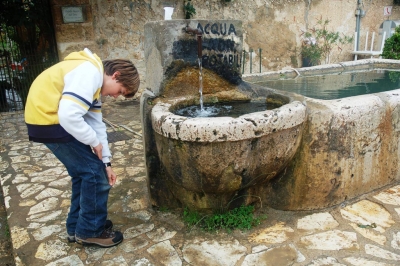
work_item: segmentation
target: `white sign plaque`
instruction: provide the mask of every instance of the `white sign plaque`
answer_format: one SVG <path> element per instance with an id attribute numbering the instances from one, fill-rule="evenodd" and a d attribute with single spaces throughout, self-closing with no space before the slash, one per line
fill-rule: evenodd
<path id="1" fill-rule="evenodd" d="M 384 9 L 384 16 L 390 16 L 392 12 L 392 6 L 385 6 Z"/>
<path id="2" fill-rule="evenodd" d="M 62 11 L 63 21 L 65 23 L 71 23 L 84 22 L 85 20 L 84 18 L 83 7 L 79 6 L 69 6 L 67 7 L 61 7 Z"/>

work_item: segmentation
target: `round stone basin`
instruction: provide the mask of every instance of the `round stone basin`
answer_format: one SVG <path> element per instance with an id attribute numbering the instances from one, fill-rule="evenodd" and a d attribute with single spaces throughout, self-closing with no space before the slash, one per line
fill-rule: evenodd
<path id="1" fill-rule="evenodd" d="M 236 118 L 228 117 L 210 117 L 190 118 L 176 115 L 170 111 L 182 107 L 184 100 L 175 99 L 174 101 L 156 103 L 151 112 L 151 121 L 154 132 L 157 150 L 162 166 L 167 174 L 167 181 L 170 190 L 178 201 L 189 208 L 200 209 L 220 209 L 227 206 L 236 197 L 246 193 L 247 189 L 262 185 L 282 171 L 295 154 L 300 143 L 303 125 L 306 118 L 306 108 L 300 101 L 295 101 L 285 104 L 278 108 L 242 115 Z M 240 196 L 243 200 L 247 198 Z M 256 190 L 252 189 L 252 193 Z"/>

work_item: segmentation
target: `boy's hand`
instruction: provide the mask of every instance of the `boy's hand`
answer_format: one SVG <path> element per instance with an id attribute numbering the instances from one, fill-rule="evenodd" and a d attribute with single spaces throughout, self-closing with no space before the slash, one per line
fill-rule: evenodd
<path id="1" fill-rule="evenodd" d="M 113 186 L 116 182 L 117 177 L 116 175 L 110 166 L 105 168 L 107 169 L 106 170 L 108 179 L 110 186 Z"/>
<path id="2" fill-rule="evenodd" d="M 102 160 L 102 151 L 103 147 L 101 143 L 100 144 L 94 147 L 93 148 L 93 152 L 97 155 L 100 160 Z"/>

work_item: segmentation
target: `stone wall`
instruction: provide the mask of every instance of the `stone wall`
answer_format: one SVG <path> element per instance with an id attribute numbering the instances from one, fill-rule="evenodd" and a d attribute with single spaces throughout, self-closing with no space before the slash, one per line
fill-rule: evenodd
<path id="1" fill-rule="evenodd" d="M 251 48 L 255 51 L 252 55 L 252 73 L 260 71 L 259 49 L 261 49 L 262 72 L 271 71 L 287 68 L 301 67 L 300 50 L 302 39 L 302 32 L 315 26 L 320 19 L 329 19 L 328 29 L 341 32 L 353 37 L 356 25 L 356 19 L 355 12 L 358 0 L 235 0 L 228 2 L 222 0 L 191 0 L 197 12 L 193 19 L 233 19 L 242 20 L 244 41 L 243 48 L 248 52 Z M 143 87 L 145 80 L 145 68 L 143 42 L 144 38 L 144 25 L 147 21 L 164 20 L 164 6 L 171 6 L 175 8 L 171 19 L 184 19 L 183 0 L 167 0 L 163 1 L 149 0 L 50 0 L 52 5 L 58 50 L 61 59 L 71 52 L 86 46 L 103 58 L 129 58 L 136 64 L 141 74 Z M 393 0 L 361 0 L 366 14 L 361 20 L 361 48 L 364 48 L 364 36 L 367 31 L 377 33 L 382 22 L 387 19 L 394 20 L 400 19 L 400 6 L 393 6 L 391 17 L 384 16 L 383 10 L 385 6 L 393 5 Z M 61 11 L 61 6 L 84 6 L 86 20 L 82 23 L 63 23 Z M 354 48 L 352 43 L 333 51 L 331 62 L 347 61 L 353 59 L 350 51 Z M 250 72 L 249 59 L 246 59 L 245 74 Z"/>
<path id="2" fill-rule="evenodd" d="M 93 49 L 95 38 L 94 31 L 95 25 L 93 22 L 93 16 L 94 14 L 90 0 L 50 0 L 55 32 L 59 56 L 60 60 L 73 51 L 79 50 L 85 47 Z M 62 7 L 69 7 L 72 6 L 82 7 L 82 8 L 85 21 L 81 23 L 64 23 L 62 12 Z"/>

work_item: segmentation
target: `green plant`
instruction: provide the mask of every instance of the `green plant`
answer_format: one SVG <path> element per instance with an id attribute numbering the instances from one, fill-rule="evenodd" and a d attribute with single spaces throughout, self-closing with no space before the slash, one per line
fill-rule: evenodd
<path id="1" fill-rule="evenodd" d="M 11 41 L 10 42 L 10 37 L 12 37 L 13 36 L 8 36 L 13 33 L 12 28 L 12 27 L 5 25 L 7 24 L 1 23 L 0 26 L 0 35 L 1 33 L 0 40 L 0 52 L 2 53 L 1 56 L 10 56 L 10 54 L 18 54 L 19 50 L 17 45 L 15 42 Z M 3 53 L 5 53 L 9 54 L 7 55 Z"/>
<path id="2" fill-rule="evenodd" d="M 304 44 L 302 45 L 301 54 L 303 60 L 308 60 L 307 65 L 316 65 L 320 64 L 321 59 L 322 55 L 322 49 L 316 44 Z"/>
<path id="3" fill-rule="evenodd" d="M 390 37 L 386 39 L 383 50 L 382 55 L 383 58 L 388 59 L 396 59 L 396 60 L 400 59 L 400 27 L 396 27 L 395 29 L 395 33 Z"/>
<path id="4" fill-rule="evenodd" d="M 8 239 L 12 238 L 11 237 L 8 223 L 6 221 L 5 226 L 5 230 L 4 228 L 5 232 L 4 233 L 7 238 Z"/>
<path id="5" fill-rule="evenodd" d="M 162 212 L 168 212 L 169 210 L 169 208 L 164 206 L 160 206 L 162 207 L 159 207 L 159 211 Z"/>
<path id="6" fill-rule="evenodd" d="M 184 221 L 189 227 L 194 226 L 201 220 L 200 214 L 197 212 L 191 210 L 186 207 L 184 210 L 183 215 L 183 219 Z"/>
<path id="7" fill-rule="evenodd" d="M 304 39 L 302 44 L 301 55 L 304 57 L 308 57 L 313 64 L 321 64 L 322 59 L 327 63 L 331 63 L 331 53 L 336 46 L 341 53 L 342 49 L 341 46 L 352 42 L 353 38 L 345 35 L 338 32 L 328 30 L 329 20 L 324 20 L 320 19 L 317 23 L 317 26 L 308 31 L 302 33 Z"/>
<path id="8" fill-rule="evenodd" d="M 184 209 L 183 218 L 184 222 L 190 227 L 194 226 L 198 226 L 208 231 L 215 231 L 219 229 L 224 229 L 228 231 L 235 229 L 250 229 L 254 226 L 260 224 L 262 218 L 258 217 L 254 217 L 254 206 L 242 206 L 222 213 L 218 213 L 210 215 L 201 216 L 198 212 L 192 211 L 187 208 Z"/>
<path id="9" fill-rule="evenodd" d="M 400 79 L 400 72 L 394 71 L 389 71 L 389 78 L 392 83 L 399 83 Z"/>
<path id="10" fill-rule="evenodd" d="M 185 19 L 191 19 L 196 13 L 196 11 L 194 7 L 191 2 L 191 0 L 186 1 L 188 2 L 184 2 L 184 7 Z"/>

